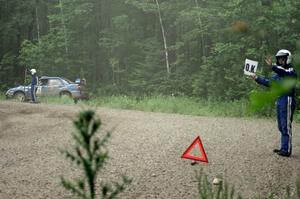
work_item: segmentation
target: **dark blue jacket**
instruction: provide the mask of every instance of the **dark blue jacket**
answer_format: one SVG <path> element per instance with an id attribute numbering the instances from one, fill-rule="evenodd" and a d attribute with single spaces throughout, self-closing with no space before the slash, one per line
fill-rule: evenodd
<path id="1" fill-rule="evenodd" d="M 32 85 L 37 85 L 38 81 L 37 75 L 35 73 L 33 76 L 32 74 L 32 78 L 31 85 L 34 86 Z"/>
<path id="2" fill-rule="evenodd" d="M 270 82 L 273 81 L 277 81 L 279 84 L 283 79 L 284 77 L 297 78 L 297 74 L 295 70 L 291 67 L 290 67 L 287 69 L 284 68 L 280 66 L 274 65 L 273 64 L 272 69 L 275 73 L 272 77 L 271 80 L 267 78 L 261 77 L 257 77 L 255 81 L 258 83 L 267 87 L 270 87 Z M 288 96 L 291 96 L 295 101 L 295 96 L 296 91 L 294 86 L 289 93 L 285 94 L 278 99 L 279 102 L 281 98 Z"/>

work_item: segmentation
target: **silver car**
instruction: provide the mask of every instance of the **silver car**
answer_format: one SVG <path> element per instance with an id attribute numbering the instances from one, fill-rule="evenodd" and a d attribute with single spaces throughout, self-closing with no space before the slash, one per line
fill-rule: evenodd
<path id="1" fill-rule="evenodd" d="M 75 103 L 80 99 L 87 99 L 89 98 L 87 90 L 85 84 L 82 84 L 80 81 L 75 83 L 65 78 L 59 77 L 50 77 L 44 76 L 40 78 L 40 79 L 36 89 L 36 95 L 39 96 L 62 96 L 64 95 L 73 98 Z M 10 98 L 14 98 L 20 101 L 27 101 L 31 100 L 31 86 L 29 85 L 27 86 L 20 86 L 12 88 L 9 89 L 6 93 L 6 98 L 8 99 Z"/>

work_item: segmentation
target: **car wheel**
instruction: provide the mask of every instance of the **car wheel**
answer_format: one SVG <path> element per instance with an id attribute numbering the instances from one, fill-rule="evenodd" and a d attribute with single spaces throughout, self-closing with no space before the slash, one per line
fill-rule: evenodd
<path id="1" fill-rule="evenodd" d="M 65 96 L 71 98 L 72 97 L 70 93 L 68 92 L 62 92 L 60 95 L 60 97 L 64 97 Z"/>
<path id="2" fill-rule="evenodd" d="M 25 94 L 22 92 L 16 92 L 14 95 L 14 99 L 15 99 L 20 102 L 24 102 L 25 100 Z"/>

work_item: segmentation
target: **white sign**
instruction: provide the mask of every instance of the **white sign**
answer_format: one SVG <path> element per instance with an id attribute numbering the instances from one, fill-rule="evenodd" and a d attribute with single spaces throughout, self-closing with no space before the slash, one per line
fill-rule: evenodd
<path id="1" fill-rule="evenodd" d="M 255 74 L 257 69 L 258 63 L 257 61 L 249 60 L 251 59 L 246 59 L 245 61 L 244 74 L 250 76 Z"/>

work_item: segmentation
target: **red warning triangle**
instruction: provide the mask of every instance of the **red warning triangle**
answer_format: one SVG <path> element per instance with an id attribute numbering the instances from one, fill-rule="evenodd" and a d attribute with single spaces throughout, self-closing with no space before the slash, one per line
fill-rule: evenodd
<path id="1" fill-rule="evenodd" d="M 191 159 L 196 161 L 200 161 L 208 163 L 208 160 L 202 144 L 200 137 L 198 136 L 182 155 L 181 158 Z M 191 151 L 196 147 L 197 147 L 197 145 L 200 150 L 201 157 L 200 155 L 200 157 L 190 154 Z"/>

